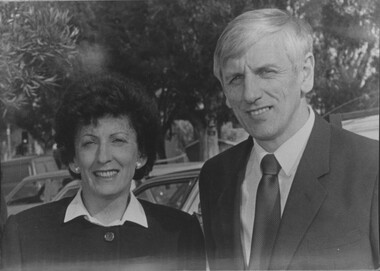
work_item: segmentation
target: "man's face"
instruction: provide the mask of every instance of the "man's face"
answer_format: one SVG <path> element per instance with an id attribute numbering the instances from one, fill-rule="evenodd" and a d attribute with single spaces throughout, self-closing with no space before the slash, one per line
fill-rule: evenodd
<path id="1" fill-rule="evenodd" d="M 308 111 L 304 94 L 311 90 L 312 86 L 314 61 L 312 55 L 305 58 L 303 65 L 296 71 L 286 52 L 283 42 L 270 36 L 262 39 L 253 45 L 242 57 L 228 60 L 222 69 L 223 88 L 227 99 L 227 104 L 234 112 L 237 118 L 246 131 L 258 141 L 260 145 L 268 151 L 274 151 L 301 128 L 308 118 Z"/>

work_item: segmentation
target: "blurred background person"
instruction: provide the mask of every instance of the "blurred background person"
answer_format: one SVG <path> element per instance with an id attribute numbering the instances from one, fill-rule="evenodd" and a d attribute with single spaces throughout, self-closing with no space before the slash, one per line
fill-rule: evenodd
<path id="1" fill-rule="evenodd" d="M 89 77 L 76 83 L 67 90 L 55 119 L 56 142 L 59 149 L 62 161 L 69 169 L 74 178 L 82 179 L 82 187 L 74 198 L 68 198 L 25 211 L 9 218 L 5 228 L 2 244 L 4 267 L 19 267 L 44 268 L 48 266 L 79 267 L 87 270 L 102 269 L 109 265 L 125 270 L 136 268 L 141 265 L 144 269 L 204 269 L 204 252 L 202 231 L 195 217 L 177 210 L 136 199 L 131 190 L 132 179 L 141 179 L 152 169 L 156 156 L 156 144 L 159 133 L 159 114 L 154 100 L 146 94 L 140 84 L 112 75 L 100 75 Z"/>

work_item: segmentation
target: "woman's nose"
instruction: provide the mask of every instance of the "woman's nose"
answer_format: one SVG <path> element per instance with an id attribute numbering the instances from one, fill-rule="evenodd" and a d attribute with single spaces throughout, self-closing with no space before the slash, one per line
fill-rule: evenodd
<path id="1" fill-rule="evenodd" d="M 105 163 L 111 160 L 111 151 L 109 146 L 106 145 L 108 144 L 101 143 L 99 146 L 98 153 L 98 157 L 97 157 L 99 162 L 101 163 Z"/>

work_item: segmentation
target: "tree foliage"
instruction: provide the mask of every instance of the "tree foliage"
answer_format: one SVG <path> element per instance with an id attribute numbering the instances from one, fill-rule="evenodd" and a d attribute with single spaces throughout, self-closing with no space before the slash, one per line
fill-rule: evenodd
<path id="1" fill-rule="evenodd" d="M 190 120 L 199 139 L 205 138 L 209 123 L 217 123 L 219 127 L 223 122 L 233 119 L 232 113 L 226 108 L 221 88 L 212 72 L 214 48 L 219 35 L 230 20 L 245 10 L 266 7 L 276 7 L 288 10 L 310 22 L 315 31 L 315 45 L 316 67 L 315 87 L 310 96 L 311 105 L 323 114 L 333 111 L 351 111 L 378 105 L 379 67 L 379 16 L 380 4 L 374 0 L 363 1 L 343 0 L 193 0 L 147 0 L 143 1 L 89 1 L 1 4 L 1 28 L 2 34 L 0 58 L 1 72 L 7 80 L 0 81 L 2 106 L 23 100 L 28 102 L 17 121 L 39 138 L 51 138 L 51 121 L 55 106 L 68 79 L 89 72 L 117 72 L 142 82 L 151 93 L 157 97 L 164 131 L 170 130 L 174 121 L 178 119 Z M 73 57 L 78 61 L 74 72 Z M 37 120 L 30 122 L 25 116 Z"/>
<path id="2" fill-rule="evenodd" d="M 69 75 L 73 69 L 73 60 L 76 54 L 76 38 L 79 30 L 71 25 L 69 11 L 58 9 L 47 3 L 1 3 L 0 31 L 2 35 L 0 51 L 0 90 L 1 108 L 3 113 L 8 112 L 8 119 L 12 118 L 20 127 L 27 130 L 47 148 L 53 144 L 52 136 L 52 119 L 62 90 Z"/>
<path id="3" fill-rule="evenodd" d="M 379 5 L 378 1 L 355 1 L 349 0 L 319 1 L 313 0 L 306 3 L 300 11 L 311 23 L 315 31 L 315 41 L 316 71 L 315 86 L 311 98 L 312 105 L 323 114 L 354 111 L 378 106 L 379 82 L 379 28 L 378 15 Z"/>
<path id="4" fill-rule="evenodd" d="M 162 118 L 162 124 L 164 132 L 170 130 L 174 121 L 178 119 L 188 120 L 192 123 L 199 138 L 204 137 L 206 129 L 210 122 L 222 123 L 231 117 L 230 111 L 225 107 L 220 86 L 212 74 L 213 53 L 216 42 L 222 30 L 231 19 L 246 9 L 280 5 L 284 1 L 212 0 L 152 0 L 136 2 L 106 2 L 82 3 L 75 7 L 75 13 L 79 14 L 78 10 L 85 11 L 88 18 L 96 18 L 96 20 L 83 19 L 80 29 L 86 29 L 80 39 L 84 51 L 94 51 L 97 59 L 96 70 L 106 70 L 115 71 L 136 79 L 144 83 L 149 91 L 156 95 Z"/>

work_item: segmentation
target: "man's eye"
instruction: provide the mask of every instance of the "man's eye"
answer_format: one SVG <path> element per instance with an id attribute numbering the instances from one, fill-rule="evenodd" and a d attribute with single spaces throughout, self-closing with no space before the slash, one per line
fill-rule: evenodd
<path id="1" fill-rule="evenodd" d="M 269 77 L 275 75 L 276 71 L 274 70 L 268 69 L 264 69 L 260 71 L 259 70 L 259 75 L 263 77 Z"/>

